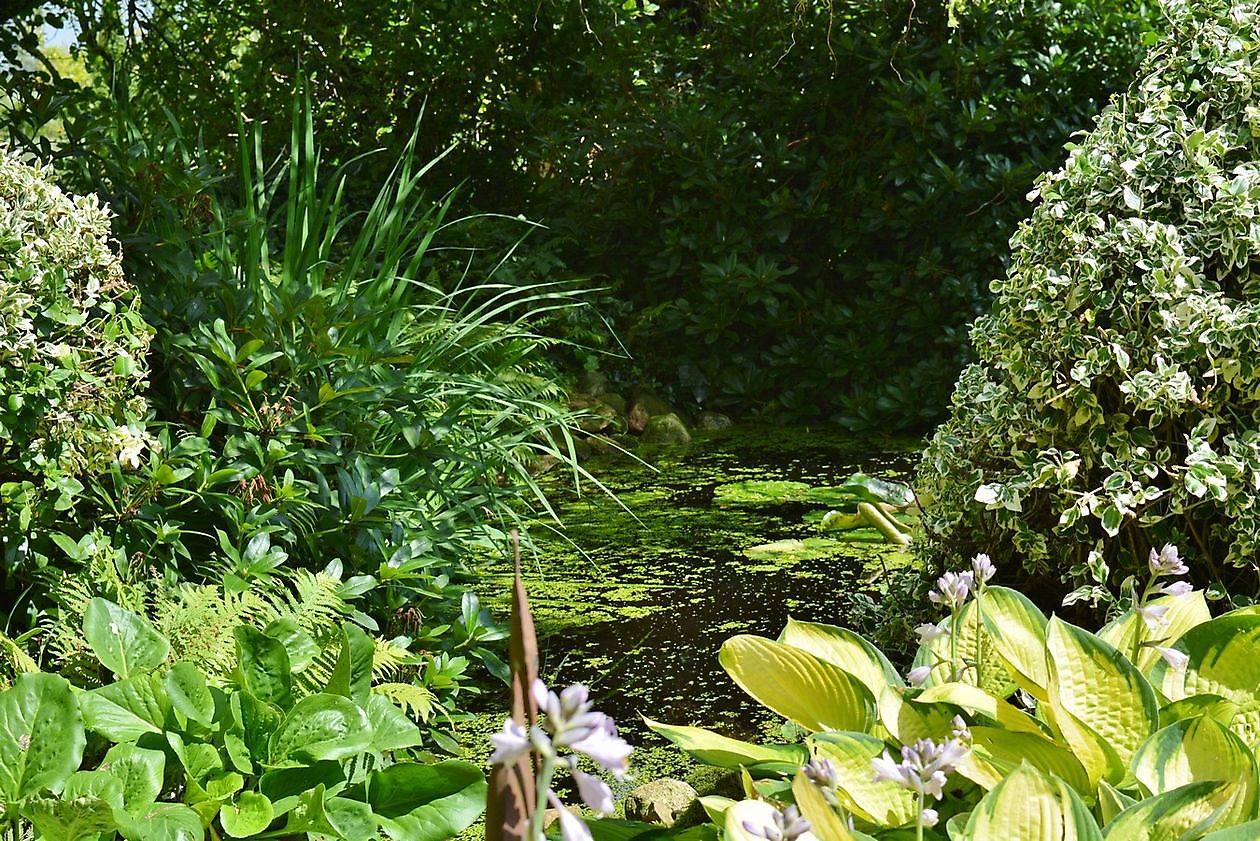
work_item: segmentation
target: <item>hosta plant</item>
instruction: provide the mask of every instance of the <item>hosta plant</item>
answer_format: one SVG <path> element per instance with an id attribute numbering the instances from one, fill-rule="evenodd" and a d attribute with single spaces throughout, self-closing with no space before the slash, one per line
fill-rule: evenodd
<path id="1" fill-rule="evenodd" d="M 88 605 L 82 630 L 103 671 L 113 678 L 98 688 L 80 691 L 61 676 L 27 669 L 0 696 L 0 818 L 12 837 L 62 841 L 123 838 L 132 841 L 197 841 L 201 839 L 276 837 L 368 841 L 385 835 L 397 841 L 438 841 L 464 829 L 480 814 L 485 792 L 485 777 L 475 766 L 456 761 L 427 764 L 410 759 L 408 751 L 420 743 L 419 729 L 390 699 L 372 690 L 372 643 L 354 625 L 345 625 L 337 663 L 321 691 L 297 695 L 292 662 L 305 654 L 301 635 L 278 638 L 244 625 L 235 627 L 236 667 L 230 679 L 215 679 L 190 659 L 169 663 L 170 643 L 143 617 L 98 598 Z"/>
<path id="2" fill-rule="evenodd" d="M 723 645 L 719 659 L 732 678 L 755 699 L 808 732 L 802 744 L 754 745 L 699 728 L 649 722 L 652 728 L 704 762 L 744 770 L 746 799 L 705 798 L 705 808 L 733 841 L 781 840 L 809 833 L 823 841 L 874 838 L 1034 841 L 1066 839 L 1209 839 L 1260 838 L 1260 611 L 1246 607 L 1212 619 L 1202 593 L 1176 578 L 1188 571 L 1173 546 L 1149 553 L 1148 584 L 1116 619 L 1094 633 L 1043 613 L 1019 591 L 989 584 L 994 565 L 981 555 L 971 569 L 942 577 L 932 595 L 949 617 L 919 628 L 922 643 L 908 681 L 865 639 L 843 628 L 791 620 L 777 640 L 741 634 Z"/>

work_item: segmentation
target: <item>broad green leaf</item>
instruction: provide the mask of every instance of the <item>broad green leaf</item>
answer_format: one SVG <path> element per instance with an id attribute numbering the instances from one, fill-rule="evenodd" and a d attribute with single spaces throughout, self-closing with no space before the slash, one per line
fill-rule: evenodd
<path id="1" fill-rule="evenodd" d="M 250 791 L 243 791 L 233 802 L 224 804 L 219 811 L 219 819 L 225 833 L 233 838 L 247 838 L 255 836 L 264 831 L 274 819 L 274 811 L 271 801 L 263 795 Z"/>
<path id="2" fill-rule="evenodd" d="M 1161 794 L 1193 782 L 1206 781 L 1225 781 L 1225 785 L 1214 793 L 1214 805 L 1226 807 L 1215 826 L 1223 827 L 1251 820 L 1257 816 L 1257 804 L 1260 797 L 1260 769 L 1252 752 L 1232 730 L 1211 719 L 1201 717 L 1178 721 L 1158 731 L 1143 744 L 1132 760 L 1134 777 L 1152 794 Z"/>
<path id="3" fill-rule="evenodd" d="M 392 751 L 420 745 L 423 739 L 417 725 L 392 702 L 387 698 L 378 694 L 370 693 L 366 707 L 372 738 L 370 749 L 376 752 Z"/>
<path id="4" fill-rule="evenodd" d="M 1018 591 L 998 586 L 989 586 L 975 599 L 981 606 L 980 615 L 996 652 L 1020 686 L 1039 700 L 1045 700 L 1049 677 L 1045 656 L 1047 619 L 1035 605 Z"/>
<path id="5" fill-rule="evenodd" d="M 873 697 L 878 697 L 884 686 L 905 686 L 904 682 L 896 669 L 880 650 L 858 634 L 846 629 L 830 625 L 798 621 L 789 617 L 788 622 L 779 638 L 780 642 L 805 651 L 844 670 L 860 680 L 870 691 Z"/>
<path id="6" fill-rule="evenodd" d="M 240 747 L 244 749 L 249 759 L 256 762 L 267 762 L 270 757 L 269 748 L 271 740 L 285 716 L 279 708 L 248 693 L 236 693 L 231 696 L 230 704 L 232 713 L 239 725 Z M 234 756 L 234 746 L 227 733 L 224 742 L 230 758 L 236 763 L 241 757 Z M 240 768 L 247 773 L 252 769 Z"/>
<path id="7" fill-rule="evenodd" d="M 1260 837 L 1260 819 L 1224 829 L 1214 830 L 1201 837 L 1200 841 L 1254 841 Z"/>
<path id="8" fill-rule="evenodd" d="M 118 779 L 122 786 L 122 808 L 132 818 L 149 809 L 161 793 L 165 768 L 165 756 L 162 752 L 138 747 L 133 744 L 120 744 L 112 746 L 102 761 L 100 768 Z"/>
<path id="9" fill-rule="evenodd" d="M 379 838 L 377 818 L 368 804 L 354 799 L 332 796 L 324 800 L 324 814 L 327 821 L 337 834 L 348 841 L 375 841 Z"/>
<path id="10" fill-rule="evenodd" d="M 239 670 L 242 688 L 259 699 L 286 709 L 292 704 L 291 682 L 292 672 L 288 654 L 283 643 L 244 624 L 233 629 L 237 645 Z"/>
<path id="11" fill-rule="evenodd" d="M 72 798 L 38 797 L 26 799 L 21 813 L 32 822 L 44 841 L 82 841 L 86 839 L 95 839 L 100 833 L 111 832 L 116 828 L 112 806 L 101 797 L 86 795 Z"/>
<path id="12" fill-rule="evenodd" d="M 720 651 L 719 662 L 738 685 L 758 702 L 809 730 L 852 730 L 862 732 L 868 730 L 874 721 L 874 698 L 864 685 L 849 673 L 802 650 L 764 638 L 750 635 L 738 635 L 726 641 Z"/>
<path id="13" fill-rule="evenodd" d="M 385 832 L 396 841 L 444 841 L 472 824 L 484 811 L 487 786 L 482 770 L 468 763 L 449 760 L 432 765 L 407 763 L 372 772 L 367 781 L 367 800 Z"/>
<path id="14" fill-rule="evenodd" d="M 298 767 L 280 768 L 263 774 L 258 783 L 258 789 L 274 803 L 301 793 L 312 790 L 321 785 L 326 789 L 334 789 L 345 782 L 346 778 L 341 763 L 329 760 Z"/>
<path id="15" fill-rule="evenodd" d="M 879 719 L 884 728 L 901 744 L 910 744 L 925 738 L 938 739 L 952 731 L 952 720 L 956 713 L 953 708 L 943 704 L 919 704 L 912 700 L 907 700 L 902 691 L 890 686 L 885 688 L 877 700 Z"/>
<path id="16" fill-rule="evenodd" d="M 859 733 L 816 733 L 808 740 L 816 756 L 829 760 L 835 768 L 838 781 L 837 795 L 842 805 L 862 820 L 882 826 L 899 826 L 912 822 L 918 813 L 915 796 L 890 781 L 876 781 L 871 762 L 888 748 L 880 739 Z"/>
<path id="17" fill-rule="evenodd" d="M 199 668 L 187 661 L 179 661 L 166 674 L 164 684 L 173 708 L 189 719 L 208 727 L 213 723 L 215 708 L 214 699 L 208 687 L 206 677 Z"/>
<path id="18" fill-rule="evenodd" d="M 116 809 L 122 810 L 123 798 L 123 783 L 119 778 L 105 770 L 93 770 L 91 771 L 78 771 L 71 775 L 62 794 L 63 799 L 70 800 L 77 798 L 92 797 L 102 799 Z"/>
<path id="19" fill-rule="evenodd" d="M 727 797 L 716 795 L 708 795 L 698 798 L 701 805 L 711 822 L 719 826 L 724 826 L 726 812 L 736 801 Z"/>
<path id="20" fill-rule="evenodd" d="M 1217 803 L 1217 792 L 1225 783 L 1206 781 L 1192 783 L 1139 801 L 1122 812 L 1106 826 L 1105 838 L 1117 841 L 1179 841 L 1183 838 L 1196 838 L 1211 827 L 1220 809 Z"/>
<path id="21" fill-rule="evenodd" d="M 1210 694 L 1203 694 L 1188 697 L 1165 705 L 1160 712 L 1160 726 L 1165 727 L 1177 721 L 1202 716 L 1210 718 L 1225 726 L 1230 726 L 1240 709 L 1237 704 L 1219 696 Z"/>
<path id="22" fill-rule="evenodd" d="M 1031 716 L 1007 702 L 991 695 L 972 684 L 954 682 L 940 684 L 927 688 L 914 698 L 917 703 L 946 703 L 960 708 L 974 715 L 984 715 L 1008 730 L 1043 735 L 1045 731 Z"/>
<path id="23" fill-rule="evenodd" d="M 770 762 L 785 762 L 800 765 L 808 761 L 808 750 L 802 745 L 758 745 L 729 738 L 700 727 L 669 725 L 643 718 L 649 728 L 692 756 L 707 764 L 725 768 L 734 768 Z"/>
<path id="24" fill-rule="evenodd" d="M 273 764 L 290 759 L 310 760 L 343 759 L 366 751 L 372 743 L 371 725 L 365 711 L 346 697 L 321 693 L 300 699 L 270 738 L 270 752 Z"/>
<path id="25" fill-rule="evenodd" d="M 291 617 L 286 616 L 269 623 L 263 631 L 266 635 L 282 642 L 289 656 L 291 668 L 294 673 L 300 672 L 308 668 L 320 654 L 320 647 L 310 635 L 298 625 L 297 621 Z"/>
<path id="26" fill-rule="evenodd" d="M 99 661 L 119 678 L 127 678 L 155 669 L 165 661 L 170 651 L 169 642 L 155 630 L 148 620 L 101 598 L 93 598 L 89 603 L 84 616 L 83 630 L 85 638 Z"/>
<path id="27" fill-rule="evenodd" d="M 17 676 L 12 686 L 0 694 L 0 793 L 6 803 L 12 803 L 47 790 L 58 794 L 82 761 L 86 740 L 82 718 L 69 683 L 60 676 L 44 673 L 26 673 Z"/>
<path id="28" fill-rule="evenodd" d="M 827 801 L 819 787 L 808 779 L 802 771 L 798 771 L 792 781 L 792 792 L 796 803 L 803 817 L 809 822 L 812 834 L 820 841 L 852 841 L 853 837 L 846 824 Z"/>
<path id="29" fill-rule="evenodd" d="M 120 822 L 120 828 L 124 837 L 130 841 L 203 841 L 205 836 L 203 823 L 196 811 L 182 804 L 172 803 L 156 803 L 138 817 Z"/>
<path id="30" fill-rule="evenodd" d="M 88 729 L 117 743 L 134 741 L 146 733 L 160 733 L 167 729 L 175 729 L 171 703 L 162 679 L 151 673 L 116 682 L 78 695 L 85 725 Z"/>
<path id="31" fill-rule="evenodd" d="M 1133 664 L 1111 646 L 1094 635 L 1054 617 L 1048 625 L 1046 652 L 1051 680 L 1048 693 L 1048 711 L 1053 723 L 1084 766 L 1092 782 L 1102 778 L 1117 785 L 1127 776 L 1129 763 L 1137 749 L 1154 731 L 1158 722 L 1158 707 L 1153 689 Z"/>
<path id="32" fill-rule="evenodd" d="M 989 790 L 1025 762 L 1046 775 L 1061 778 L 1084 797 L 1092 797 L 1093 786 L 1080 760 L 1067 748 L 1039 735 L 982 726 L 972 726 L 973 752 L 960 766 L 960 773 Z"/>
<path id="33" fill-rule="evenodd" d="M 955 667 L 952 659 L 957 658 L 960 671 L 957 679 L 969 684 L 976 685 L 995 697 L 1006 697 L 1013 694 L 1019 683 L 996 648 L 995 644 L 980 615 L 980 603 L 973 599 L 965 604 L 959 613 L 957 622 L 945 621 L 940 626 L 952 629 L 949 634 L 937 638 L 919 648 L 914 662 L 915 666 L 932 666 L 928 686 L 952 681 Z"/>
<path id="34" fill-rule="evenodd" d="M 1137 802 L 1134 798 L 1120 791 L 1105 781 L 1101 781 L 1098 790 L 1098 801 L 1099 813 L 1105 826 L 1123 811 Z"/>
<path id="35" fill-rule="evenodd" d="M 1101 841 L 1102 835 L 1095 820 L 1074 790 L 1062 780 L 1044 774 L 1027 764 L 1023 764 L 982 798 L 973 809 L 959 841 L 1077 841 Z"/>
<path id="36" fill-rule="evenodd" d="M 1098 636 L 1129 657 L 1143 673 L 1149 674 L 1152 666 L 1161 659 L 1159 653 L 1149 646 L 1140 645 L 1146 641 L 1168 646 L 1190 629 L 1212 619 L 1202 591 L 1195 591 L 1180 597 L 1165 596 L 1151 601 L 1152 605 L 1168 607 L 1164 617 L 1165 622 L 1156 633 L 1152 633 L 1143 618 L 1131 609 L 1098 631 Z"/>
<path id="37" fill-rule="evenodd" d="M 351 699 L 360 706 L 366 706 L 371 690 L 372 668 L 374 652 L 374 642 L 357 626 L 346 622 L 342 630 L 342 647 L 328 685 L 324 691 L 330 694 L 342 695 Z"/>

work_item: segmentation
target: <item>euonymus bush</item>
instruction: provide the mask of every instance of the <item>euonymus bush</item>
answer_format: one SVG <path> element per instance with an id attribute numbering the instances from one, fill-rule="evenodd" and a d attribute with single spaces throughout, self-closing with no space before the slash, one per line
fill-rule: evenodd
<path id="1" fill-rule="evenodd" d="M 373 645 L 355 625 L 345 624 L 334 668 L 318 692 L 299 692 L 293 673 L 297 663 L 310 658 L 307 643 L 282 629 L 271 635 L 242 624 L 231 630 L 235 645 L 234 668 L 229 676 L 208 674 L 196 661 L 172 658 L 169 641 L 140 616 L 98 598 L 87 605 L 82 634 L 109 679 L 99 688 L 78 691 L 62 676 L 36 671 L 31 662 L 19 663 L 20 674 L 0 695 L 0 801 L 10 837 L 62 841 L 123 838 L 132 841 L 194 841 L 205 838 L 310 837 L 365 841 L 386 835 L 397 841 L 440 841 L 466 828 L 482 812 L 487 784 L 479 768 L 456 760 L 430 764 L 412 760 L 409 751 L 421 742 L 417 727 L 389 698 L 373 690 Z"/>
<path id="2" fill-rule="evenodd" d="M 701 728 L 651 723 L 655 730 L 707 764 L 744 769 L 745 800 L 704 797 L 704 806 L 729 839 L 792 838 L 808 831 L 823 841 L 908 838 L 1038 841 L 1105 838 L 1126 841 L 1256 838 L 1260 829 L 1260 769 L 1256 663 L 1260 662 L 1260 613 L 1248 607 L 1211 619 L 1202 592 L 1166 578 L 1187 571 L 1171 546 L 1151 558 L 1149 585 L 1135 605 L 1095 633 L 1043 613 L 1018 591 L 985 583 L 994 570 L 987 558 L 977 558 L 974 571 L 945 575 L 932 597 L 951 611 L 948 619 L 919 628 L 922 644 L 908 683 L 872 644 L 844 628 L 791 620 L 777 641 L 743 634 L 723 644 L 720 662 L 743 690 L 808 733 L 803 744 L 753 745 Z"/>
<path id="3" fill-rule="evenodd" d="M 1102 113 L 1095 129 L 1074 145 L 1067 166 L 1037 182 L 1037 209 L 1014 237 L 1011 270 L 993 285 L 997 296 L 992 313 L 978 320 L 971 335 L 981 361 L 961 374 L 950 418 L 933 437 L 919 471 L 919 488 L 936 538 L 947 547 L 978 540 L 1024 559 L 1027 569 L 1081 579 L 1090 561 L 1094 577 L 1106 578 L 1105 565 L 1135 569 L 1150 546 L 1176 540 L 1204 561 L 1199 578 L 1237 580 L 1218 564 L 1250 565 L 1260 544 L 1260 393 L 1256 390 L 1260 305 L 1257 301 L 1257 257 L 1260 253 L 1260 116 L 1252 93 L 1260 75 L 1254 44 L 1260 13 L 1256 2 L 1171 3 L 1171 33 L 1150 52 L 1141 79 Z"/>
<path id="4" fill-rule="evenodd" d="M 152 443 L 143 428 L 147 408 L 143 396 L 148 373 L 146 356 L 152 332 L 140 316 L 137 292 L 124 278 L 119 254 L 110 242 L 109 213 L 95 197 L 71 197 L 52 183 L 50 171 L 28 166 L 0 148 L 0 498 L 4 509 L 0 518 L 5 578 L 28 559 L 28 534 L 71 516 L 86 486 L 111 470 L 138 468 L 142 452 Z"/>

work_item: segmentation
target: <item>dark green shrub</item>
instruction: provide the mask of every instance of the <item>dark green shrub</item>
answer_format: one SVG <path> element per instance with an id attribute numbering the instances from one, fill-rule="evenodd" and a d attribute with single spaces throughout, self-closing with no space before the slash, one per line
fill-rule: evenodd
<path id="1" fill-rule="evenodd" d="M 1096 128 L 1073 148 L 1066 168 L 1037 182 L 1038 206 L 1012 241 L 1012 267 L 994 286 L 997 297 L 991 313 L 977 321 L 972 336 L 980 361 L 961 374 L 950 418 L 936 433 L 920 467 L 919 484 L 939 544 L 955 553 L 972 544 L 1020 558 L 1027 570 L 1082 580 L 1090 552 L 1093 578 L 1105 577 L 1105 563 L 1129 572 L 1144 564 L 1149 549 L 1174 541 L 1190 558 L 1195 579 L 1255 582 L 1220 565 L 1251 566 L 1260 544 L 1260 394 L 1256 387 L 1260 354 L 1260 224 L 1260 114 L 1253 98 L 1260 71 L 1253 46 L 1260 8 L 1255 2 L 1215 1 L 1171 6 L 1171 34 L 1151 52 L 1139 81 L 1100 116 Z"/>
<path id="2" fill-rule="evenodd" d="M 566 238 L 569 269 L 611 283 L 634 311 L 625 336 L 639 364 L 657 379 L 704 403 L 801 419 L 831 418 L 849 426 L 882 429 L 922 425 L 939 417 L 967 353 L 965 326 L 988 305 L 986 286 L 1001 270 L 1008 238 L 1026 212 L 1024 196 L 1036 175 L 1061 161 L 1061 145 L 1133 77 L 1142 50 L 1140 35 L 1154 19 L 1149 4 L 1135 0 L 970 4 L 957 31 L 948 29 L 945 2 L 887 1 L 867 4 L 760 2 L 710 4 L 699 18 L 659 18 L 644 37 L 637 65 L 622 67 L 600 97 L 542 115 L 534 122 L 542 141 L 525 149 L 540 176 L 534 215 Z"/>

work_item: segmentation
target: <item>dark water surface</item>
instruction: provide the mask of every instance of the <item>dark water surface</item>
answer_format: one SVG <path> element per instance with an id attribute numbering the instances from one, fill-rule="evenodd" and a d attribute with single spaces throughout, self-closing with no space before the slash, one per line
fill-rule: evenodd
<path id="1" fill-rule="evenodd" d="M 632 740 L 643 735 L 639 715 L 675 724 L 700 724 L 737 737 L 754 738 L 772 716 L 746 697 L 720 668 L 716 657 L 723 640 L 741 632 L 776 637 L 789 617 L 838 624 L 845 623 L 847 597 L 865 588 L 881 568 L 906 563 L 907 557 L 870 530 L 822 535 L 817 522 L 830 507 L 826 490 L 858 471 L 904 481 L 917 459 L 918 441 L 872 441 L 798 429 L 758 428 L 709 434 L 684 451 L 661 451 L 650 457 L 657 470 L 623 461 L 592 466 L 592 471 L 630 512 L 594 487 L 584 487 L 581 495 L 557 485 L 554 498 L 566 527 L 563 537 L 535 527 L 538 553 L 526 556 L 527 582 L 539 637 L 542 676 L 550 685 L 588 684 L 601 709 L 616 718 Z M 504 562 L 482 569 L 481 595 L 499 617 L 506 617 L 510 570 Z"/>

